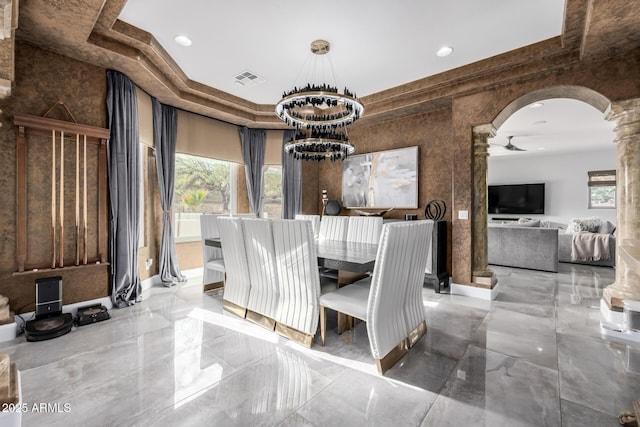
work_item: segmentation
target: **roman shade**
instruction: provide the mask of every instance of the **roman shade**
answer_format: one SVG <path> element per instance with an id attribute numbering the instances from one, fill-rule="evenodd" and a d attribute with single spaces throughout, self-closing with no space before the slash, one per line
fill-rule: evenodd
<path id="1" fill-rule="evenodd" d="M 240 139 L 236 125 L 231 124 L 189 112 L 178 110 L 178 126 L 177 133 L 176 152 L 238 163 L 242 164 L 243 160 Z"/>
<path id="2" fill-rule="evenodd" d="M 153 114 L 151 96 L 137 86 L 135 88 L 137 100 L 137 105 L 139 129 L 139 139 L 141 143 L 149 147 L 154 148 L 153 129 Z"/>

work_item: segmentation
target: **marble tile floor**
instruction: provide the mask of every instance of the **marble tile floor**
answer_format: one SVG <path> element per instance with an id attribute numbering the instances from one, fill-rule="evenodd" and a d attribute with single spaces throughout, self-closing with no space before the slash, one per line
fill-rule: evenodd
<path id="1" fill-rule="evenodd" d="M 326 348 L 317 343 L 309 350 L 223 311 L 220 290 L 203 294 L 197 280 L 171 288 L 151 288 L 140 303 L 125 309 L 112 309 L 110 321 L 73 329 L 68 335 L 52 340 L 29 344 L 23 337 L 0 344 L 0 351 L 9 353 L 21 372 L 23 400 L 29 410 L 23 414 L 23 426 L 286 426 L 617 426 L 617 415 L 640 397 L 640 344 L 604 338 L 599 333 L 599 303 L 603 289 L 615 279 L 613 269 L 563 264 L 558 274 L 494 267 L 502 290 L 494 302 L 422 290 L 429 333 L 384 377 L 377 375 L 363 322 L 340 336 L 329 330 Z M 31 411 L 33 404 L 52 403 L 44 412 Z"/>

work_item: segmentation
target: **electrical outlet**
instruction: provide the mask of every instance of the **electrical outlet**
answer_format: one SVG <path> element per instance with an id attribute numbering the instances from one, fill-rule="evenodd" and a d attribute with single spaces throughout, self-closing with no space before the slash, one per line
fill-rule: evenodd
<path id="1" fill-rule="evenodd" d="M 153 263 L 153 259 L 147 259 L 145 264 L 146 268 L 146 270 L 149 270 Z"/>

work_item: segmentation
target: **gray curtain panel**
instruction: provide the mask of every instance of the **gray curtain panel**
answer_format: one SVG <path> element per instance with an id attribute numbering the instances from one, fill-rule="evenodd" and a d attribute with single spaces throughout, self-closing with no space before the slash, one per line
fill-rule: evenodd
<path id="1" fill-rule="evenodd" d="M 302 188 L 301 165 L 301 161 L 296 159 L 284 151 L 284 145 L 295 136 L 296 130 L 285 130 L 283 137 L 282 164 L 282 192 L 283 196 L 282 219 L 294 219 L 296 214 L 301 213 L 302 207 Z"/>
<path id="2" fill-rule="evenodd" d="M 263 172 L 266 141 L 266 131 L 263 129 L 250 129 L 246 127 L 238 127 L 240 137 L 247 184 L 247 189 L 251 211 L 259 216 L 261 210 L 263 190 Z"/>
<path id="3" fill-rule="evenodd" d="M 159 257 L 159 274 L 164 285 L 186 280 L 181 272 L 178 264 L 174 239 L 172 232 L 171 217 L 171 209 L 174 192 L 175 170 L 175 159 L 177 132 L 177 112 L 174 107 L 162 104 L 156 99 L 152 97 L 154 141 L 160 199 L 162 208 L 162 233 Z"/>
<path id="4" fill-rule="evenodd" d="M 111 132 L 108 148 L 108 166 L 110 213 L 109 243 L 111 274 L 111 298 L 115 306 L 119 308 L 128 306 L 140 301 L 141 286 L 138 268 L 139 212 L 139 145 L 137 102 L 135 87 L 128 77 L 116 71 L 108 70 L 107 75 L 108 88 L 106 97 L 109 127 Z"/>

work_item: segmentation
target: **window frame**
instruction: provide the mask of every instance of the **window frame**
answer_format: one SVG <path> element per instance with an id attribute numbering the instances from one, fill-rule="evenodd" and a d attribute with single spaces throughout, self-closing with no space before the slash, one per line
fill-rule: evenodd
<path id="1" fill-rule="evenodd" d="M 616 183 L 617 181 L 616 170 L 599 170 L 597 171 L 588 171 L 588 180 L 587 184 L 589 189 L 588 196 L 588 209 L 617 209 L 617 194 Z M 614 193 L 613 202 L 613 206 L 593 206 L 593 194 L 592 189 L 597 187 L 603 187 L 612 188 Z"/>
<path id="2" fill-rule="evenodd" d="M 269 200 L 280 200 L 280 211 L 281 213 L 280 218 L 275 219 L 282 219 L 283 202 L 282 179 L 282 175 L 283 169 L 282 165 L 274 164 L 265 164 L 263 167 L 263 186 L 262 201 L 260 211 L 260 217 L 263 218 L 265 213 L 264 209 L 266 197 L 264 191 L 264 185 L 266 181 L 266 175 L 269 168 L 276 168 L 280 170 L 281 179 L 280 190 L 280 197 L 275 199 L 269 198 Z"/>
<path id="3" fill-rule="evenodd" d="M 238 191 L 237 184 L 238 164 L 230 161 L 188 153 L 175 153 L 180 155 L 226 163 L 229 165 L 229 213 L 233 215 L 237 213 L 237 205 Z M 172 225 L 172 235 L 173 233 L 175 243 L 184 243 L 197 242 L 202 240 L 202 237 L 199 220 L 197 225 L 198 231 L 198 235 L 177 236 L 177 214 L 182 213 L 175 210 L 176 205 L 176 199 L 177 195 L 174 188 L 174 202 L 171 207 Z"/>

